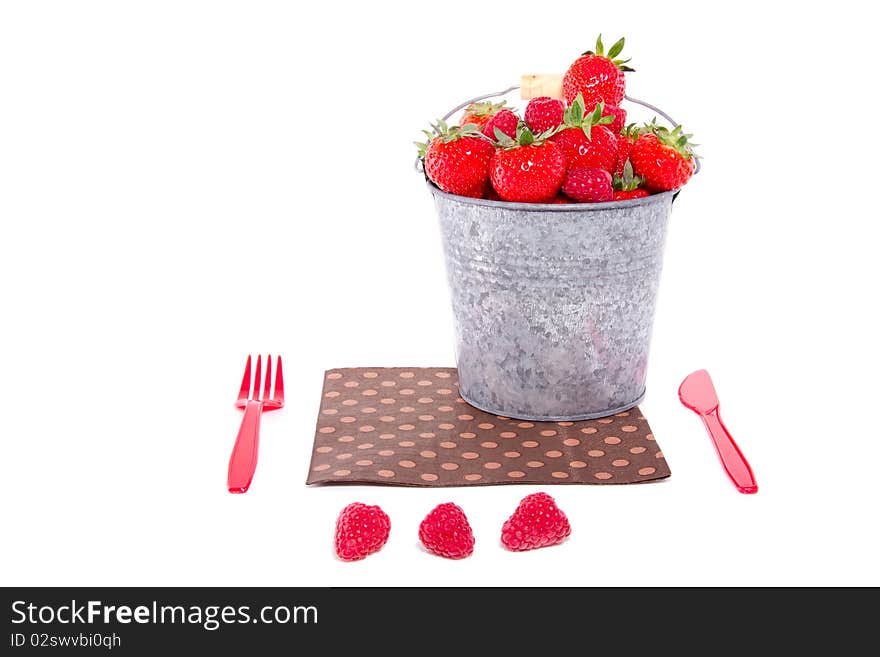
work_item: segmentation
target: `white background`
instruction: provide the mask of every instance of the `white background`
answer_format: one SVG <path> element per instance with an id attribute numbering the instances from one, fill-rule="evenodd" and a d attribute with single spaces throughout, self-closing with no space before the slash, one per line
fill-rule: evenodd
<path id="1" fill-rule="evenodd" d="M 0 504 L 0 583 L 8 585 L 841 585 L 880 584 L 877 556 L 878 429 L 876 128 L 874 26 L 864 3 L 740 3 L 728 9 L 708 3 L 502 3 L 105 2 L 4 2 L 0 8 L 0 423 L 3 500 Z M 671 479 L 656 485 L 555 487 L 550 490 L 572 521 L 573 535 L 563 546 L 518 555 L 499 546 L 500 525 L 531 486 L 420 490 L 373 487 L 304 487 L 323 371 L 334 366 L 453 365 L 452 324 L 434 207 L 411 163 L 420 128 L 463 99 L 518 82 L 521 72 L 562 72 L 601 30 L 608 45 L 624 33 L 637 72 L 628 76 L 628 92 L 664 107 L 697 136 L 705 167 L 676 201 L 670 228 L 644 410 L 673 471 Z M 247 352 L 285 355 L 289 406 L 264 418 L 259 467 L 250 493 L 236 497 L 225 492 L 226 465 L 241 416 L 232 405 Z M 738 495 L 724 475 L 701 423 L 676 400 L 679 380 L 701 366 L 711 370 L 727 424 L 751 462 L 762 490 L 755 496 Z M 337 511 L 353 500 L 380 504 L 392 516 L 392 539 L 381 552 L 353 565 L 334 559 L 331 536 Z M 433 505 L 450 499 L 465 507 L 477 535 L 476 553 L 461 563 L 430 556 L 418 547 L 417 524 Z"/>

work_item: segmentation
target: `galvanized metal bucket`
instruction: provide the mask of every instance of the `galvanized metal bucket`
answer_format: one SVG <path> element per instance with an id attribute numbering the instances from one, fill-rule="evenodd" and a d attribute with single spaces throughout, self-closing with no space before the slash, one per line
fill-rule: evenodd
<path id="1" fill-rule="evenodd" d="M 674 193 L 668 192 L 625 202 L 560 205 L 506 203 L 449 195 L 429 183 L 439 217 L 455 322 L 460 393 L 469 404 L 493 414 L 528 420 L 573 420 L 607 416 L 636 406 L 643 398 L 653 318 L 668 219 Z"/>
<path id="2" fill-rule="evenodd" d="M 428 180 L 439 217 L 454 316 L 460 395 L 471 405 L 496 415 L 535 421 L 579 420 L 606 416 L 635 407 L 644 397 L 649 348 L 669 214 L 676 192 L 665 192 L 634 200 L 588 204 L 528 204 L 475 199 L 445 193 Z"/>

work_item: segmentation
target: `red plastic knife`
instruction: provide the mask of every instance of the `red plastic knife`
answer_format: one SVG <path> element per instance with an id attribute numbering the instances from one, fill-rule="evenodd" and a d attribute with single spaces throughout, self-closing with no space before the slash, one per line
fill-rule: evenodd
<path id="1" fill-rule="evenodd" d="M 701 418 L 712 439 L 719 457 L 725 470 L 740 493 L 752 494 L 759 490 L 750 466 L 722 421 L 719 412 L 719 401 L 710 376 L 706 370 L 698 370 L 687 376 L 679 388 L 678 394 L 683 405 L 697 413 Z"/>

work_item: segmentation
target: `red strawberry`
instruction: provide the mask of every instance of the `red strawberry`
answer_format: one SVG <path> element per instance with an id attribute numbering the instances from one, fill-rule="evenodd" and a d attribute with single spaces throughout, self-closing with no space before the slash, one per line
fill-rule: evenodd
<path id="1" fill-rule="evenodd" d="M 562 192 L 567 196 L 579 202 L 598 202 L 611 201 L 613 196 L 612 177 L 607 170 L 596 168 L 577 168 L 569 171 L 562 185 Z"/>
<path id="2" fill-rule="evenodd" d="M 613 180 L 613 200 L 627 200 L 649 196 L 649 192 L 640 186 L 644 180 L 639 176 L 635 176 L 631 162 L 627 160 L 624 165 L 622 174 L 615 173 Z"/>
<path id="3" fill-rule="evenodd" d="M 616 135 L 620 134 L 623 130 L 625 125 L 627 113 L 625 109 L 619 106 L 606 104 L 602 113 L 602 117 L 609 116 L 613 119 L 612 123 L 608 124 L 608 128 Z"/>
<path id="4" fill-rule="evenodd" d="M 356 502 L 345 507 L 340 513 L 336 523 L 335 544 L 336 552 L 340 559 L 347 561 L 359 560 L 381 549 L 387 541 L 390 533 L 390 520 L 386 513 L 378 506 L 370 506 Z"/>
<path id="5" fill-rule="evenodd" d="M 481 128 L 499 111 L 506 106 L 506 101 L 495 103 L 488 101 L 483 101 L 470 104 L 465 110 L 460 123 L 462 126 L 468 124 L 474 124 Z"/>
<path id="6" fill-rule="evenodd" d="M 551 98 L 546 96 L 534 98 L 530 100 L 525 109 L 524 116 L 525 121 L 533 132 L 537 134 L 551 130 L 562 124 L 565 106 L 561 100 Z"/>
<path id="7" fill-rule="evenodd" d="M 500 146 L 490 160 L 490 177 L 493 187 L 502 200 L 521 202 L 548 202 L 554 198 L 559 190 L 565 175 L 566 159 L 562 151 L 552 142 L 546 140 L 547 132 L 536 137 L 524 124 L 518 128 L 516 141 L 504 135 L 499 142 Z"/>
<path id="8" fill-rule="evenodd" d="M 571 529 L 568 519 L 557 506 L 553 498 L 546 493 L 541 492 L 525 496 L 511 517 L 503 524 L 501 539 L 507 549 L 515 551 L 523 551 L 558 544 L 571 534 Z"/>
<path id="9" fill-rule="evenodd" d="M 597 105 L 592 113 L 584 115 L 582 98 L 579 94 L 570 107 L 565 110 L 564 124 L 565 128 L 551 137 L 552 141 L 561 147 L 566 156 L 568 169 L 581 168 L 600 168 L 613 173 L 617 163 L 618 138 L 605 126 L 614 119 L 602 116 L 604 104 Z"/>
<path id="10" fill-rule="evenodd" d="M 639 188 L 634 190 L 615 190 L 613 194 L 613 201 L 629 200 L 646 197 L 651 194 L 644 188 Z"/>
<path id="11" fill-rule="evenodd" d="M 515 138 L 516 131 L 520 118 L 509 109 L 502 109 L 487 121 L 482 129 L 482 133 L 494 140 L 496 139 L 495 127 L 499 129 L 510 138 Z"/>
<path id="12" fill-rule="evenodd" d="M 615 174 L 622 175 L 624 167 L 629 158 L 632 145 L 636 140 L 640 133 L 639 129 L 633 124 L 629 124 L 618 136 L 617 164 L 615 170 Z"/>
<path id="13" fill-rule="evenodd" d="M 440 121 L 433 126 L 434 132 L 424 131 L 429 141 L 425 143 L 416 143 L 423 161 L 426 174 L 440 189 L 448 193 L 477 198 L 481 198 L 489 176 L 489 162 L 494 152 L 492 143 L 481 137 L 477 137 L 479 129 L 476 125 L 470 124 L 459 127 L 448 127 L 445 122 Z"/>
<path id="14" fill-rule="evenodd" d="M 462 509 L 453 503 L 445 503 L 437 506 L 424 518 L 419 529 L 419 537 L 427 550 L 437 555 L 452 559 L 458 559 L 466 557 L 472 554 L 475 542 L 474 536 L 469 523 Z"/>
<path id="15" fill-rule="evenodd" d="M 615 59 L 624 47 L 625 40 L 623 37 L 613 45 L 605 56 L 601 35 L 598 36 L 595 52 L 587 51 L 570 66 L 563 78 L 563 91 L 566 102 L 571 103 L 580 92 L 582 94 L 587 107 L 592 107 L 601 101 L 618 107 L 625 93 L 625 83 L 624 72 L 634 70 L 624 64 L 630 60 Z"/>
<path id="16" fill-rule="evenodd" d="M 664 191 L 678 189 L 688 182 L 695 169 L 695 156 L 688 140 L 692 135 L 683 134 L 681 126 L 678 126 L 671 131 L 655 124 L 648 125 L 631 148 L 630 159 L 635 172 L 644 178 L 646 187 L 653 191 Z"/>

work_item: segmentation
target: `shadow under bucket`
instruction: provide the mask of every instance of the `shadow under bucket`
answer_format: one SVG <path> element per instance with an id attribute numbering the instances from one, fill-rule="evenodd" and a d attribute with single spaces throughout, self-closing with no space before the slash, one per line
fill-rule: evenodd
<path id="1" fill-rule="evenodd" d="M 581 420 L 611 415 L 637 405 L 644 396 L 649 347 L 669 213 L 676 192 L 666 192 L 628 201 L 587 204 L 531 204 L 490 201 L 447 194 L 428 181 L 439 217 L 455 322 L 460 394 L 470 404 L 489 413 L 513 418 L 540 421 Z"/>

